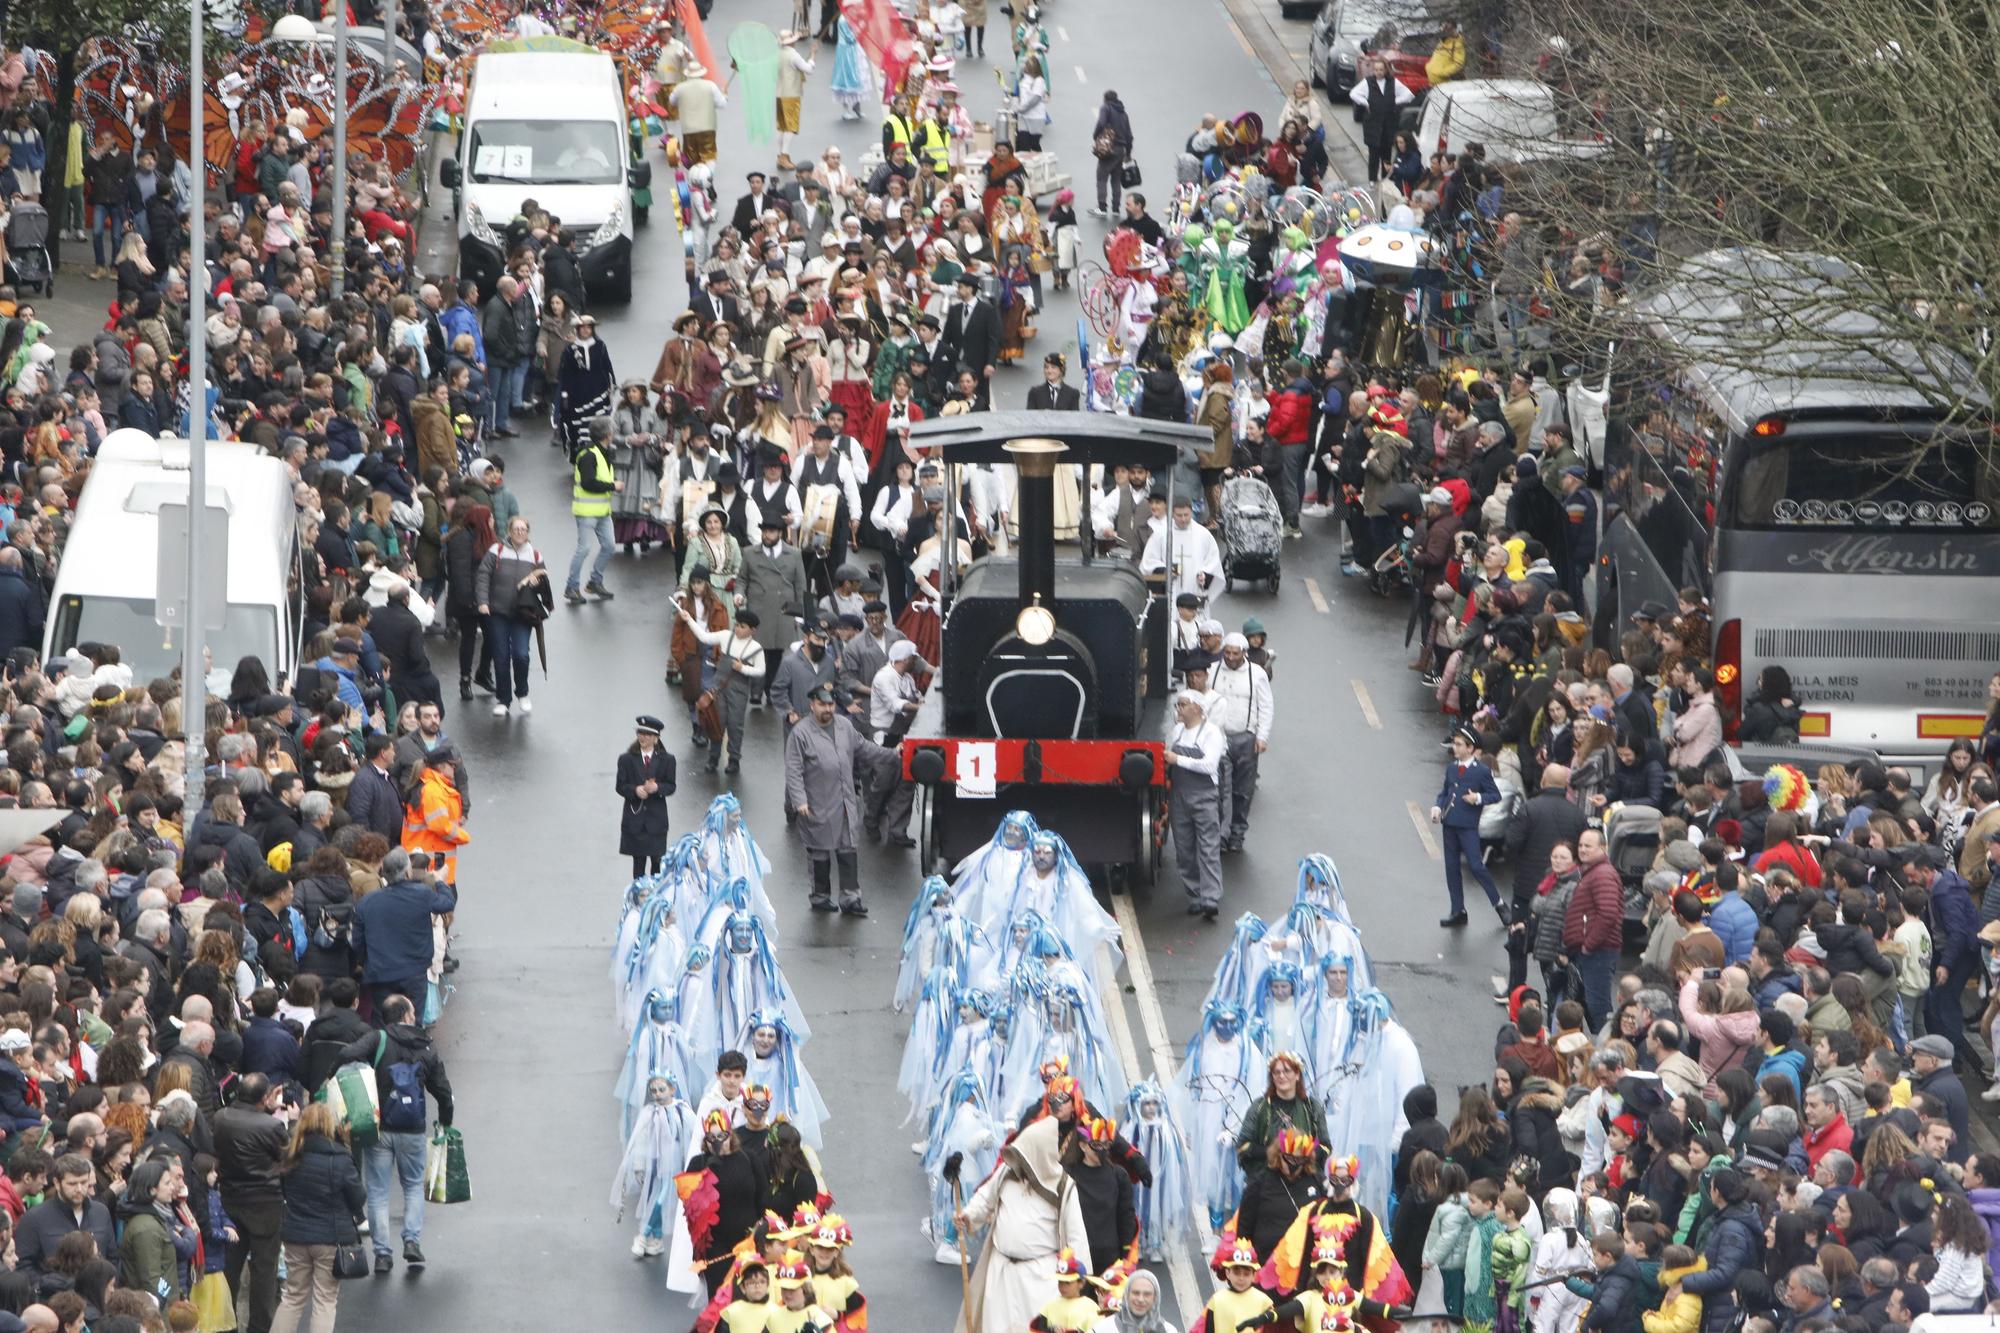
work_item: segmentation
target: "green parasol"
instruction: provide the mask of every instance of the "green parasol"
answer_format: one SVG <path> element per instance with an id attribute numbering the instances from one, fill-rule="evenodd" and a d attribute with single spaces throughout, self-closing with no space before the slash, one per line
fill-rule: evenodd
<path id="1" fill-rule="evenodd" d="M 734 27 L 727 44 L 733 69 L 743 84 L 742 96 L 748 140 L 753 146 L 770 142 L 776 134 L 776 93 L 781 48 L 777 36 L 771 28 L 761 23 L 747 22 Z"/>

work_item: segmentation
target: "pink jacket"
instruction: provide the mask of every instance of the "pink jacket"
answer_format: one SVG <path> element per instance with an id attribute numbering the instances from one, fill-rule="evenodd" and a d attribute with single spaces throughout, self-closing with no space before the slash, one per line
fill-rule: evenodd
<path id="1" fill-rule="evenodd" d="M 1699 979 L 1691 978 L 1680 989 L 1678 1007 L 1689 1032 L 1700 1042 L 1700 1063 L 1707 1083 L 1703 1094 L 1712 1099 L 1719 1096 L 1716 1080 L 1720 1073 L 1742 1065 L 1747 1054 L 1756 1046 L 1759 1028 L 1759 1015 L 1753 1010 L 1711 1015 L 1700 1012 L 1697 1003 Z"/>

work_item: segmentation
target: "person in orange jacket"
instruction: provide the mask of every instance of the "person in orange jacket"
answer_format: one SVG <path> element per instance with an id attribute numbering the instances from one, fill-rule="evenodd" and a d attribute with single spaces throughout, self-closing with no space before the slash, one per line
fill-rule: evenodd
<path id="1" fill-rule="evenodd" d="M 457 758 L 454 746 L 443 741 L 424 756 L 414 782 L 405 799 L 404 827 L 401 845 L 406 851 L 430 853 L 441 878 L 447 883 L 456 884 L 456 858 L 458 849 L 472 839 L 463 822 L 463 801 L 452 780 L 453 766 Z"/>

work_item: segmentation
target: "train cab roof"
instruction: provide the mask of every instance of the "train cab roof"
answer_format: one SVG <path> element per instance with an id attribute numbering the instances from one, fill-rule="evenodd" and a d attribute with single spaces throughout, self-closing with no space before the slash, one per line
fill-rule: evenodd
<path id="1" fill-rule="evenodd" d="M 1061 440 L 1067 447 L 1066 464 L 1142 464 L 1154 471 L 1165 471 L 1175 463 L 1183 446 L 1205 451 L 1213 442 L 1212 432 L 1199 427 L 1098 412 L 1018 410 L 957 415 L 926 420 L 911 427 L 912 444 L 938 448 L 945 462 L 972 464 L 1014 462 L 1004 447 L 1012 440 L 1032 438 Z"/>

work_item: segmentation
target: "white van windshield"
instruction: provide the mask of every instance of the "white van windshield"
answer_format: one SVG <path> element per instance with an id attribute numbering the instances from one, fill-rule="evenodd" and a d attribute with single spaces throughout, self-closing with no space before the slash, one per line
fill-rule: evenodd
<path id="1" fill-rule="evenodd" d="M 181 665 L 181 645 L 178 639 L 169 645 L 167 632 L 155 623 L 152 600 L 71 595 L 63 597 L 56 610 L 56 632 L 51 644 L 52 654 L 61 655 L 79 643 L 95 642 L 118 645 L 122 661 L 132 668 L 135 680 L 144 681 L 168 675 Z M 212 665 L 231 671 L 243 656 L 257 656 L 274 677 L 279 669 L 277 620 L 273 608 L 234 603 L 227 607 L 225 627 L 207 632 L 204 639 Z"/>
<path id="2" fill-rule="evenodd" d="M 475 183 L 510 182 L 539 185 L 616 184 L 623 180 L 623 161 L 628 150 L 617 125 L 604 121 L 510 120 L 476 120 L 471 130 L 468 177 Z"/>

